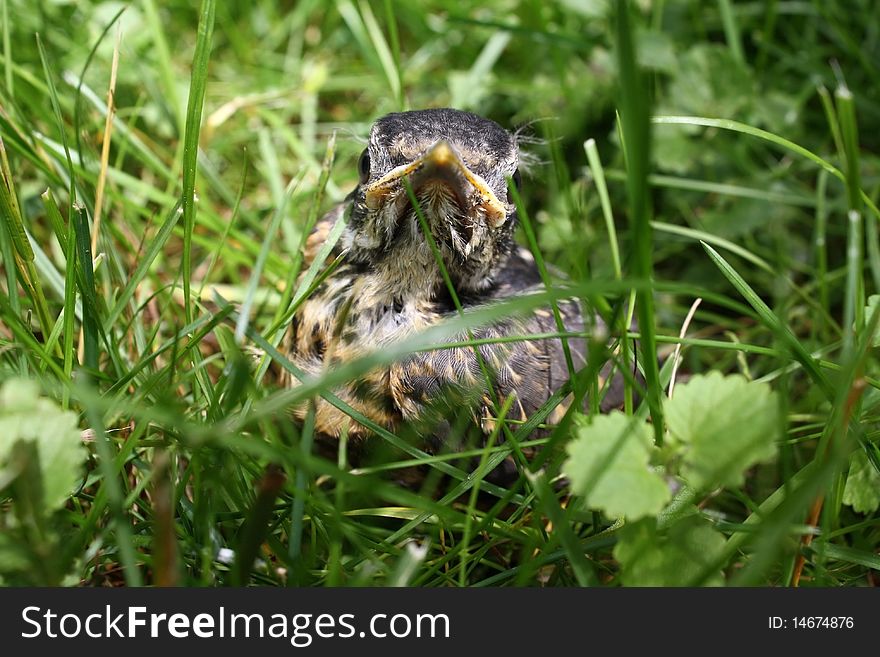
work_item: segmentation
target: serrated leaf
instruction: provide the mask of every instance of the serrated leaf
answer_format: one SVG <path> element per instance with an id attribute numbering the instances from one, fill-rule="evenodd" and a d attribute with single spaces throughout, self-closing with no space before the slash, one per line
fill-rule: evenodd
<path id="1" fill-rule="evenodd" d="M 876 511 L 880 505 L 880 475 L 869 461 L 864 450 L 858 449 L 851 457 L 850 467 L 843 495 L 843 503 L 852 507 L 855 512 L 868 514 Z"/>
<path id="2" fill-rule="evenodd" d="M 694 515 L 676 522 L 667 532 L 658 532 L 654 519 L 647 519 L 634 523 L 628 523 L 619 533 L 619 539 L 613 554 L 621 565 L 621 580 L 625 586 L 692 586 L 718 558 L 725 547 L 725 538 L 701 517 Z M 718 586 L 723 584 L 723 576 L 719 571 L 700 583 L 705 586 Z"/>
<path id="3" fill-rule="evenodd" d="M 676 73 L 678 65 L 673 39 L 668 35 L 658 30 L 640 30 L 637 35 L 637 55 L 639 64 L 643 67 L 652 70 L 670 74 Z"/>
<path id="4" fill-rule="evenodd" d="M 686 383 L 676 388 L 674 398 L 666 401 L 667 425 L 674 439 L 684 445 L 682 474 L 691 486 L 703 490 L 721 486 L 738 487 L 744 481 L 744 470 L 758 463 L 769 461 L 775 456 L 777 448 L 775 438 L 779 423 L 777 398 L 767 384 L 750 382 L 740 375 L 725 376 L 717 372 L 712 372 L 707 375 L 696 375 Z"/>
<path id="5" fill-rule="evenodd" d="M 735 59 L 728 48 L 719 44 L 699 44 L 692 47 L 678 58 L 676 74 L 670 82 L 664 102 L 669 112 L 701 116 L 736 116 L 745 112 L 754 101 L 754 82 L 746 68 Z"/>
<path id="6" fill-rule="evenodd" d="M 0 473 L 7 465 L 15 444 L 21 441 L 33 442 L 36 448 L 43 485 L 43 499 L 47 509 L 54 509 L 62 506 L 78 483 L 81 475 L 81 468 L 87 453 L 82 443 L 75 413 L 63 410 L 54 402 L 40 396 L 37 385 L 32 381 L 21 379 L 12 379 L 4 383 L 0 390 Z"/>
<path id="7" fill-rule="evenodd" d="M 672 495 L 662 478 L 648 466 L 653 445 L 651 430 L 644 421 L 636 421 L 616 411 L 606 415 L 594 417 L 590 425 L 581 417 L 576 426 L 576 437 L 567 447 L 568 457 L 563 466 L 563 473 L 571 480 L 572 491 L 583 496 L 587 507 L 603 510 L 608 516 L 635 519 L 658 514 Z"/>

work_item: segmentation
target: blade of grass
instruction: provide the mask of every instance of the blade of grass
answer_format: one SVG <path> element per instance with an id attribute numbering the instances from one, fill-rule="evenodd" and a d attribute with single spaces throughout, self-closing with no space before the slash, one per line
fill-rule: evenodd
<path id="1" fill-rule="evenodd" d="M 658 124 L 678 124 L 717 128 L 745 134 L 762 139 L 780 146 L 797 154 L 815 163 L 842 181 L 846 180 L 844 173 L 822 158 L 809 150 L 791 141 L 767 131 L 739 122 L 726 119 L 718 119 L 689 116 L 653 116 L 652 122 Z M 871 210 L 875 217 L 880 218 L 880 210 L 862 189 L 860 195 L 862 200 Z"/>
<path id="2" fill-rule="evenodd" d="M 1 295 L 8 300 L 8 310 L 14 317 L 20 317 L 22 311 L 18 291 L 18 283 L 16 275 L 16 266 L 3 266 L 6 282 L 7 295 Z M 8 230 L 7 222 L 3 221 L 0 225 L 0 256 L 5 264 L 15 262 L 14 248 Z M 26 354 L 22 350 L 17 360 L 19 376 L 26 376 L 28 368 Z"/>
<path id="3" fill-rule="evenodd" d="M 407 109 L 404 90 L 403 72 L 401 66 L 400 45 L 396 18 L 394 12 L 392 0 L 384 0 L 384 7 L 391 52 L 393 59 L 393 67 L 397 74 L 398 102 L 398 110 L 401 111 Z"/>
<path id="4" fill-rule="evenodd" d="M 300 286 L 297 294 L 293 294 L 294 284 L 299 276 L 303 262 L 306 242 L 316 224 L 332 169 L 336 151 L 336 132 L 334 131 L 328 141 L 317 185 L 302 233 L 301 241 L 294 260 L 285 290 L 282 306 L 286 307 L 288 302 L 299 295 L 302 289 L 307 289 L 310 282 L 304 287 Z M 322 246 L 321 251 L 315 259 L 319 261 L 321 253 L 326 260 L 335 245 L 335 240 L 331 245 L 329 249 L 325 249 L 325 243 L 332 241 L 328 239 Z M 310 277 L 312 281 L 317 274 L 316 270 Z M 337 229 L 335 224 L 331 232 L 335 229 L 342 231 L 342 225 Z"/>
<path id="5" fill-rule="evenodd" d="M 700 242 L 704 249 L 722 273 L 754 309 L 763 323 L 780 338 L 781 342 L 789 348 L 794 358 L 799 361 L 807 373 L 829 399 L 834 399 L 835 391 L 833 387 L 819 368 L 818 364 L 787 326 L 780 320 L 760 297 L 717 251 L 704 242 Z"/>
<path id="6" fill-rule="evenodd" d="M 824 85 L 820 85 L 816 90 L 820 98 L 828 125 L 835 145 L 835 149 L 840 157 L 841 162 L 846 162 L 845 150 L 840 127 L 840 123 L 834 103 L 830 93 Z"/>
<path id="7" fill-rule="evenodd" d="M 92 254 L 91 250 L 88 217 L 84 207 L 77 205 L 74 209 L 74 214 L 71 221 L 72 225 L 68 230 L 75 235 L 76 255 L 75 261 L 78 266 L 77 278 L 81 286 L 83 320 L 82 324 L 84 345 L 83 351 L 84 357 L 83 364 L 93 372 L 97 372 L 99 363 L 98 336 L 98 328 L 99 322 L 97 296 L 95 285 Z"/>
<path id="8" fill-rule="evenodd" d="M 818 300 L 821 310 L 817 331 L 819 337 L 827 342 L 829 338 L 829 328 L 825 318 L 830 312 L 830 304 L 829 287 L 827 279 L 828 269 L 827 234 L 827 201 L 826 192 L 827 188 L 828 172 L 824 169 L 818 174 L 816 191 L 817 199 L 815 217 L 815 230 L 814 241 L 816 270 L 815 275 L 816 287 L 818 291 Z"/>
<path id="9" fill-rule="evenodd" d="M 36 39 L 52 107 L 54 112 L 57 125 L 67 164 L 67 173 L 69 180 L 69 211 L 72 215 L 73 207 L 76 201 L 76 177 L 72 159 L 68 145 L 67 136 L 64 122 L 53 74 L 39 34 L 37 34 Z"/>
<path id="10" fill-rule="evenodd" d="M 849 547 L 832 544 L 825 544 L 823 548 L 825 557 L 829 559 L 833 559 L 849 563 L 859 564 L 880 572 L 880 557 L 870 552 Z M 818 550 L 812 547 L 809 551 L 813 554 L 818 554 Z"/>
<path id="11" fill-rule="evenodd" d="M 332 386 L 324 386 L 318 385 L 313 388 L 312 394 L 318 394 L 329 403 L 350 417 L 370 430 L 393 446 L 410 455 L 423 460 L 427 458 L 428 454 L 380 426 L 330 392 Z M 249 328 L 248 337 L 272 359 L 301 381 L 307 380 L 305 374 L 297 368 L 261 335 Z M 460 480 L 468 480 L 470 476 L 462 470 L 447 463 L 438 463 L 436 466 L 439 471 Z M 494 495 L 503 495 L 505 491 L 499 487 L 485 482 L 484 490 Z M 265 409 L 258 406 L 255 410 L 255 415 L 260 416 Z M 285 397 L 296 390 L 279 393 Z M 249 421 L 242 419 L 242 423 Z"/>
<path id="12" fill-rule="evenodd" d="M 733 10 L 730 0 L 718 0 L 718 5 L 727 44 L 732 56 L 737 63 L 745 65 L 745 58 L 743 52 L 740 36 L 740 31 Z"/>
<path id="13" fill-rule="evenodd" d="M 418 350 L 429 350 L 468 329 L 487 324 L 515 313 L 519 314 L 565 298 L 626 291 L 634 287 L 638 290 L 645 289 L 647 284 L 634 280 L 614 281 L 600 281 L 596 280 L 574 284 L 569 287 L 558 286 L 551 290 L 528 295 L 469 311 L 397 342 L 386 345 L 359 358 L 327 371 L 316 377 L 306 377 L 299 372 L 305 379 L 297 388 L 278 392 L 254 405 L 254 418 L 242 417 L 230 418 L 231 426 L 240 426 L 265 414 L 272 414 L 363 374 L 374 367 L 390 363 Z M 264 343 L 260 345 L 262 349 L 270 345 Z"/>
<path id="14" fill-rule="evenodd" d="M 427 556 L 429 551 L 429 541 L 424 541 L 420 544 L 414 540 L 412 540 L 406 543 L 406 549 L 400 557 L 388 579 L 387 586 L 396 588 L 411 586 L 411 582 L 419 566 L 423 563 Z"/>
<path id="15" fill-rule="evenodd" d="M 653 282 L 653 243 L 648 190 L 648 170 L 650 166 L 651 132 L 649 91 L 642 72 L 637 64 L 629 3 L 625 0 L 617 0 L 615 7 L 617 56 L 620 73 L 620 125 L 625 136 L 625 148 L 628 174 L 627 179 L 627 192 L 630 209 L 630 221 L 633 244 L 633 268 L 638 279 Z M 637 308 L 640 332 L 643 336 L 640 345 L 648 398 L 656 444 L 662 447 L 664 430 L 661 390 L 656 348 L 656 322 L 654 310 L 653 288 L 637 292 Z"/>
<path id="16" fill-rule="evenodd" d="M 866 237 L 867 252 L 874 290 L 880 290 L 880 229 L 878 229 L 878 222 L 873 220 L 864 222 Z M 875 188 L 874 196 L 877 197 L 878 192 Z"/>
<path id="17" fill-rule="evenodd" d="M 76 93 L 73 104 L 73 123 L 75 143 L 79 166 L 84 166 L 83 147 L 81 136 L 81 104 L 83 81 L 100 46 L 112 27 L 120 18 L 127 8 L 123 5 L 106 24 L 89 52 L 84 64 L 77 84 L 72 83 L 73 74 L 69 71 L 65 71 L 62 76 L 67 83 L 76 86 Z M 101 113 L 109 117 L 113 113 L 108 106 L 107 111 Z"/>
<path id="18" fill-rule="evenodd" d="M 104 196 L 104 190 L 106 183 L 112 131 L 112 119 L 116 111 L 115 102 L 115 93 L 119 59 L 119 52 L 122 34 L 120 29 L 118 29 L 112 57 L 110 79 L 107 97 L 108 112 L 106 116 L 102 142 L 100 169 L 96 190 L 91 242 L 91 253 L 96 254 L 98 250 L 98 245 L 102 216 Z"/>
<path id="19" fill-rule="evenodd" d="M 320 270 L 340 238 L 346 222 L 345 211 L 340 213 L 310 265 L 302 281 L 296 286 L 304 261 L 305 245 L 316 224 L 335 156 L 336 142 L 335 130 L 328 141 L 317 185 L 301 236 L 294 260 L 289 270 L 278 307 L 266 335 L 276 348 L 283 338 L 283 330 L 293 316 L 299 304 L 313 291 L 312 287 L 325 275 L 329 275 L 335 265 L 327 266 L 319 277 Z M 269 367 L 270 359 L 264 358 L 257 370 L 254 380 L 259 384 Z"/>
<path id="20" fill-rule="evenodd" d="M 137 563 L 137 554 L 135 550 L 131 528 L 125 507 L 123 505 L 123 494 L 118 478 L 120 473 L 115 469 L 115 461 L 112 448 L 112 443 L 105 430 L 102 415 L 89 398 L 84 403 L 86 417 L 90 427 L 95 434 L 95 444 L 99 458 L 99 465 L 102 476 L 101 488 L 106 491 L 106 498 L 111 515 L 120 559 L 126 585 L 130 587 L 140 587 L 143 583 L 141 573 Z"/>
<path id="21" fill-rule="evenodd" d="M 603 168 L 599 156 L 595 140 L 591 138 L 584 142 L 584 146 L 593 180 L 599 195 L 600 203 L 607 232 L 611 254 L 613 270 L 617 279 L 622 279 L 622 270 L 617 235 L 615 226 Z"/>
<path id="22" fill-rule="evenodd" d="M 489 75 L 509 43 L 511 39 L 511 34 L 507 32 L 495 32 L 487 40 L 481 51 L 465 74 L 460 84 L 456 84 L 453 89 L 450 104 L 454 107 L 477 109 L 481 100 L 488 82 Z"/>
<path id="23" fill-rule="evenodd" d="M 14 314 L 6 295 L 0 295 L 0 314 L 4 315 L 4 323 L 23 349 L 32 359 L 32 368 L 40 364 L 45 364 L 62 384 L 65 385 L 70 382 L 65 378 L 63 370 L 58 364 L 54 355 L 46 351 L 43 344 L 35 338 L 29 326 L 22 321 L 18 314 Z"/>
<path id="24" fill-rule="evenodd" d="M 423 236 L 428 244 L 459 318 L 464 316 L 464 310 L 441 253 L 413 188 L 408 178 L 404 178 L 404 184 L 407 196 L 416 213 Z M 473 347 L 474 356 L 482 374 L 485 385 L 484 390 L 488 397 L 495 412 L 500 408 L 499 400 L 492 377 L 485 358 L 478 347 Z M 517 461 L 521 467 L 527 467 L 527 461 L 514 436 L 505 423 L 501 423 L 502 429 L 508 442 L 511 446 Z M 466 330 L 468 340 L 475 339 L 469 326 Z M 512 183 L 508 179 L 508 186 L 512 187 Z M 570 366 L 569 371 L 574 372 Z"/>
<path id="25" fill-rule="evenodd" d="M 677 235 L 716 246 L 735 254 L 771 274 L 775 273 L 771 265 L 763 259 L 735 243 L 707 232 L 686 227 L 653 220 L 651 224 L 653 228 L 661 232 Z"/>
<path id="26" fill-rule="evenodd" d="M 291 511 L 291 524 L 288 553 L 291 560 L 299 560 L 302 551 L 303 519 L 306 500 L 308 472 L 300 466 L 296 471 L 295 484 L 295 495 Z M 315 419 L 315 406 L 312 402 L 309 406 L 303 425 L 298 447 L 305 459 L 311 454 L 314 439 Z"/>
<path id="27" fill-rule="evenodd" d="M 863 298 L 862 229 L 858 136 L 852 92 L 846 86 L 840 85 L 835 94 L 843 151 L 839 154 L 846 164 L 845 172 L 848 206 L 847 274 L 844 301 L 843 334 L 843 352 L 848 357 L 854 345 L 856 334 L 862 327 L 864 302 Z"/>
<path id="28" fill-rule="evenodd" d="M 327 259 L 336 245 L 344 230 L 347 219 L 342 213 L 331 228 L 326 239 L 299 283 L 293 296 L 292 305 L 297 306 L 305 298 L 313 284 L 317 279 Z"/>
<path id="29" fill-rule="evenodd" d="M 618 240 L 605 178 L 605 174 L 594 139 L 588 139 L 584 144 L 592 176 L 599 194 L 600 203 L 608 235 L 615 278 L 619 280 L 622 278 L 622 269 L 619 252 Z M 627 307 L 628 313 L 616 313 L 619 333 L 625 337 L 631 325 L 633 310 L 636 296 L 631 292 Z M 634 357 L 634 344 L 624 337 L 621 344 L 623 366 L 626 371 L 631 371 L 631 363 Z M 597 369 L 594 381 L 589 382 L 591 399 L 591 413 L 595 414 L 599 412 L 598 378 L 599 370 Z M 627 378 L 624 384 L 624 411 L 628 416 L 633 412 L 633 390 Z"/>
<path id="30" fill-rule="evenodd" d="M 176 182 L 177 178 L 172 170 L 138 135 L 135 131 L 127 126 L 118 116 L 114 116 L 113 121 L 114 132 L 122 143 L 133 147 L 139 162 L 143 163 L 168 182 Z M 64 80 L 68 85 L 77 89 L 77 93 L 90 103 L 100 115 L 105 116 L 109 109 L 102 99 L 80 78 L 68 71 L 64 75 Z M 157 189 L 156 193 L 162 191 Z"/>
<path id="31" fill-rule="evenodd" d="M 196 213 L 195 184 L 202 112 L 205 98 L 208 70 L 208 65 L 212 42 L 216 4 L 215 0 L 202 0 L 199 15 L 197 38 L 193 61 L 189 94 L 187 105 L 183 158 L 183 189 L 181 199 L 184 223 L 184 237 L 182 270 L 186 323 L 193 323 L 193 311 L 190 295 L 192 268 L 192 234 L 195 227 Z M 193 366 L 198 367 L 198 358 L 194 353 Z"/>
<path id="32" fill-rule="evenodd" d="M 709 244 L 727 250 L 752 263 L 771 274 L 776 275 L 775 271 L 768 262 L 746 249 L 730 241 L 707 232 L 661 222 L 653 221 L 652 226 L 659 231 L 684 237 Z M 833 319 L 819 301 L 793 282 L 786 276 L 783 280 L 785 285 L 791 288 L 793 293 L 806 304 L 814 308 L 817 312 L 817 321 L 833 324 Z"/>
<path id="33" fill-rule="evenodd" d="M 477 498 L 482 480 L 477 479 L 471 488 L 466 513 L 465 526 L 462 533 L 460 554 L 459 587 L 467 587 L 467 567 L 470 556 L 469 547 L 472 535 L 471 534 L 474 516 L 476 512 Z M 492 448 L 515 398 L 511 393 L 504 401 L 500 410 L 491 434 L 487 439 L 484 447 L 481 451 L 478 470 L 486 471 L 486 464 L 490 455 Z"/>
<path id="34" fill-rule="evenodd" d="M 527 476 L 531 479 L 532 485 L 537 494 L 543 510 L 547 517 L 553 525 L 554 531 L 564 550 L 579 585 L 583 587 L 596 585 L 598 581 L 595 567 L 592 561 L 588 559 L 577 537 L 572 529 L 571 524 L 565 517 L 565 511 L 560 505 L 547 479 L 545 471 L 541 469 L 538 473 L 526 472 Z"/>
<path id="35" fill-rule="evenodd" d="M 37 319 L 42 330 L 44 341 L 49 337 L 53 323 L 49 315 L 48 304 L 34 263 L 35 257 L 23 221 L 2 139 L 0 139 L 0 173 L 2 177 L 0 184 L 0 207 L 14 251 L 13 258 L 20 277 L 37 314 Z M 14 294 L 17 286 L 13 286 L 8 292 Z"/>
<path id="36" fill-rule="evenodd" d="M 258 148 L 260 167 L 264 178 L 268 184 L 271 194 L 272 205 L 277 208 L 284 201 L 285 189 L 281 167 L 271 133 L 268 129 L 264 128 L 258 132 Z"/>
<path id="37" fill-rule="evenodd" d="M 56 228 L 56 235 L 63 246 L 63 250 L 66 257 L 64 304 L 62 314 L 64 343 L 62 348 L 65 378 L 69 379 L 72 374 L 75 352 L 74 344 L 75 332 L 74 324 L 76 309 L 76 289 L 77 285 L 76 268 L 76 235 L 72 225 L 68 229 L 64 228 L 58 207 L 49 189 L 41 195 L 48 215 L 52 218 L 51 222 Z M 63 395 L 62 406 L 66 409 L 69 402 L 68 392 L 65 388 Z"/>
<path id="38" fill-rule="evenodd" d="M 10 99 L 15 97 L 13 77 L 13 62 L 11 54 L 11 45 L 9 25 L 8 4 L 8 0 L 2 0 L 2 10 L 3 32 L 2 36 L 3 40 L 4 66 L 6 89 Z"/>
<path id="39" fill-rule="evenodd" d="M 801 207 L 812 207 L 815 203 L 815 199 L 805 194 L 801 194 L 766 190 L 738 185 L 658 174 L 650 174 L 647 179 L 649 186 L 672 189 L 676 189 L 752 199 Z M 626 180 L 628 174 L 617 170 L 606 170 L 607 179 L 616 180 Z"/>
<path id="40" fill-rule="evenodd" d="M 246 586 L 260 547 L 271 527 L 275 501 L 280 493 L 286 480 L 284 473 L 278 466 L 269 465 L 257 485 L 257 495 L 242 527 L 237 543 L 236 555 L 232 571 L 232 581 L 235 586 Z"/>
<path id="41" fill-rule="evenodd" d="M 282 220 L 285 216 L 288 203 L 300 181 L 299 177 L 292 179 L 289 184 L 275 212 L 264 238 L 259 255 L 250 274 L 248 285 L 235 328 L 235 340 L 239 345 L 243 342 L 247 327 L 250 320 L 250 312 L 253 305 L 255 294 L 270 250 L 275 241 Z"/>
<path id="42" fill-rule="evenodd" d="M 296 284 L 302 269 L 306 243 L 316 224 L 335 157 L 336 147 L 336 130 L 328 141 L 317 185 L 293 262 L 288 273 L 277 310 L 265 334 L 274 347 L 278 346 L 284 338 L 284 332 L 300 304 L 313 292 L 315 287 L 341 263 L 339 259 L 325 268 L 319 277 L 319 271 L 335 247 L 343 232 L 347 219 L 344 211 L 340 212 L 337 220 L 331 228 L 326 239 L 315 256 L 299 285 Z M 263 358 L 255 373 L 255 382 L 259 385 L 268 370 L 271 360 L 268 356 Z"/>
<path id="43" fill-rule="evenodd" d="M 710 118 L 693 116 L 653 116 L 651 120 L 654 124 L 673 125 L 689 125 L 722 129 L 749 135 L 775 144 L 793 152 L 809 160 L 838 177 L 842 179 L 842 173 L 830 163 L 809 150 L 789 140 L 772 133 L 734 120 Z"/>
<path id="44" fill-rule="evenodd" d="M 832 419 L 823 431 L 814 460 L 829 460 L 832 450 L 840 451 L 849 433 L 848 426 L 853 419 L 859 420 L 861 413 L 861 399 L 866 385 L 862 376 L 864 364 L 855 353 L 860 336 L 868 345 L 873 344 L 873 334 L 876 329 L 879 309 L 875 309 L 867 331 L 863 330 L 863 313 L 864 303 L 863 286 L 862 225 L 858 141 L 856 120 L 852 94 L 842 80 L 835 93 L 837 115 L 840 125 L 840 144 L 844 150 L 839 154 L 844 162 L 848 203 L 847 272 L 844 294 L 843 342 L 844 374 L 846 378 L 838 382 L 847 395 L 838 397 Z M 842 502 L 843 480 L 841 476 L 832 477 L 828 491 L 822 490 L 813 502 L 806 520 L 809 526 L 818 526 L 821 517 L 823 537 L 837 527 L 832 525 L 839 516 Z M 805 555 L 803 551 L 796 556 L 790 581 L 792 586 L 797 587 L 805 564 Z M 814 569 L 820 577 L 825 571 L 825 548 L 828 540 L 820 538 Z M 802 538 L 803 549 L 809 548 L 813 538 L 811 533 Z"/>
<path id="45" fill-rule="evenodd" d="M 537 239 L 529 217 L 521 198 L 518 190 L 512 179 L 508 179 L 507 184 L 509 193 L 517 209 L 517 214 L 526 236 L 530 251 L 534 257 L 542 283 L 546 289 L 551 289 L 553 285 L 547 270 L 544 260 L 537 243 Z M 576 372 L 568 340 L 563 338 L 561 342 L 569 378 L 574 379 Z M 557 302 L 551 302 L 551 308 L 558 331 L 563 333 L 566 329 Z"/>
<path id="46" fill-rule="evenodd" d="M 777 8 L 778 0 L 769 0 L 765 5 L 765 13 L 758 50 L 755 67 L 756 71 L 760 73 L 764 72 L 768 58 L 769 46 L 773 41 L 774 32 L 776 27 L 776 21 L 778 14 Z"/>
<path id="47" fill-rule="evenodd" d="M 871 446 L 864 440 L 864 428 L 860 422 L 855 421 L 865 387 L 862 373 L 880 321 L 880 307 L 874 309 L 865 331 L 861 332 L 855 345 L 844 361 L 833 400 L 832 412 L 824 427 L 811 463 L 813 475 L 800 489 L 782 504 L 791 515 L 804 512 L 809 505 L 807 525 L 817 526 L 825 498 L 838 482 L 840 472 L 848 466 L 851 452 L 860 443 L 865 447 Z M 758 559 L 753 560 L 745 570 L 739 573 L 740 581 L 754 583 L 771 564 L 774 543 L 778 546 L 780 538 L 777 531 L 769 531 L 763 539 L 767 545 Z M 791 586 L 797 586 L 804 563 L 804 555 L 800 552 L 795 562 L 791 578 Z M 824 535 L 829 533 L 827 525 L 820 540 L 820 565 L 824 560 L 822 556 L 825 542 Z M 804 547 L 809 547 L 813 537 L 812 533 L 803 536 Z"/>
<path id="48" fill-rule="evenodd" d="M 249 166 L 249 161 L 245 150 L 240 181 L 229 219 L 206 268 L 205 273 L 198 291 L 198 298 L 202 298 L 205 288 L 209 281 L 216 265 L 220 258 L 231 232 L 237 221 L 245 188 Z"/>
<path id="49" fill-rule="evenodd" d="M 111 326 L 115 324 L 132 298 L 136 290 L 148 273 L 149 269 L 163 248 L 183 213 L 180 201 L 172 208 L 157 232 L 138 261 L 135 270 L 127 280 L 126 284 L 106 318 L 106 325 Z"/>
<path id="50" fill-rule="evenodd" d="M 155 47 L 155 53 L 159 67 L 164 95 L 163 102 L 169 106 L 172 114 L 176 121 L 176 128 L 179 135 L 185 131 L 185 114 L 177 90 L 177 79 L 173 70 L 171 54 L 156 4 L 155 0 L 143 0 L 142 4 L 146 21 Z"/>
<path id="51" fill-rule="evenodd" d="M 398 110 L 403 108 L 403 102 L 402 75 L 399 68 L 399 57 L 396 58 L 393 51 L 389 46 L 371 9 L 369 3 L 361 1 L 359 7 L 364 26 L 372 44 L 374 50 L 380 62 L 392 95 L 395 100 Z M 396 27 L 389 27 L 390 30 L 394 30 L 394 37 L 396 41 Z M 388 4 L 386 2 L 386 17 L 390 13 Z"/>

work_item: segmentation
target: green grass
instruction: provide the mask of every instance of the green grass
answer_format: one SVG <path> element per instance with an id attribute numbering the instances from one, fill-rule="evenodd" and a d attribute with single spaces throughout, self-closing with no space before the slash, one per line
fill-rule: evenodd
<path id="1" fill-rule="evenodd" d="M 469 4 L 305 0 L 281 9 L 278 3 L 155 2 L 36 3 L 3 0 L 0 90 L 0 384 L 30 377 L 53 403 L 75 414 L 84 462 L 57 465 L 12 445 L 30 406 L 0 401 L 0 580 L 3 584 L 552 586 L 629 584 L 652 563 L 670 583 L 829 586 L 875 585 L 880 541 L 880 370 L 875 345 L 880 274 L 880 9 L 867 0 L 845 7 L 829 2 L 649 3 L 546 3 L 516 0 Z M 355 186 L 358 155 L 372 120 L 392 110 L 451 105 L 481 113 L 510 128 L 524 125 L 531 165 L 515 198 L 524 220 L 518 241 L 534 251 L 549 291 L 471 312 L 290 390 L 277 385 L 279 371 L 297 372 L 280 349 L 292 313 L 335 265 L 304 268 L 299 251 L 314 222 Z M 496 399 L 497 429 L 486 444 L 430 454 L 411 431 L 378 428 L 333 394 L 337 385 L 414 351 L 444 348 L 483 323 L 575 296 L 611 325 L 609 340 L 591 341 L 589 364 L 525 423 L 508 416 L 511 400 Z M 599 369 L 612 359 L 626 372 L 634 357 L 643 372 L 627 381 L 627 414 L 653 424 L 652 462 L 675 487 L 657 519 L 619 520 L 585 504 L 559 476 L 569 443 L 588 429 L 573 409 L 547 423 L 567 393 L 599 400 Z M 691 486 L 664 409 L 672 362 L 653 360 L 681 344 L 680 374 L 737 373 L 772 387 L 777 403 L 776 459 L 749 467 L 740 485 Z M 292 422 L 288 409 L 318 395 L 373 429 L 371 459 L 353 469 L 345 449 L 332 459 L 315 450 L 312 421 Z M 689 523 L 699 523 L 712 546 L 685 581 L 664 550 Z M 43 503 L 38 483 L 58 467 L 75 468 L 80 483 L 60 509 Z M 116 26 L 122 30 L 108 166 L 100 166 Z M 521 459 L 522 476 L 508 489 L 483 480 L 511 452 Z M 428 471 L 425 491 L 397 485 L 399 471 L 417 465 Z M 90 247 L 97 188 L 105 177 L 97 251 Z M 61 431 L 48 415 L 32 419 L 38 433 Z M 678 333 L 695 298 L 703 298 L 684 339 Z M 657 548 L 633 551 L 646 534 Z"/>

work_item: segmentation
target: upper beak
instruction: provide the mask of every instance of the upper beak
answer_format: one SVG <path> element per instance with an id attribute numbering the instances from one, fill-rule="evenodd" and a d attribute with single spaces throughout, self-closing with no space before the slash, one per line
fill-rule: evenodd
<path id="1" fill-rule="evenodd" d="M 440 182 L 451 188 L 467 212 L 474 206 L 482 209 L 491 227 L 496 228 L 503 224 L 506 219 L 506 209 L 483 179 L 468 168 L 453 148 L 444 140 L 439 140 L 426 153 L 412 162 L 397 167 L 377 181 L 370 184 L 366 189 L 366 205 L 372 209 L 377 208 L 391 191 L 399 186 L 406 177 L 415 190 L 430 182 Z"/>

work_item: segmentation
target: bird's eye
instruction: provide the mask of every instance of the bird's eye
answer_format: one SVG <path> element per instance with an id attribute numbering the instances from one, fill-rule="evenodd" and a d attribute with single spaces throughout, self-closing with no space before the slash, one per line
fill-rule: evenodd
<path id="1" fill-rule="evenodd" d="M 362 183 L 366 182 L 370 175 L 370 158 L 368 150 L 366 148 L 360 156 L 358 163 L 358 169 L 360 181 Z"/>

